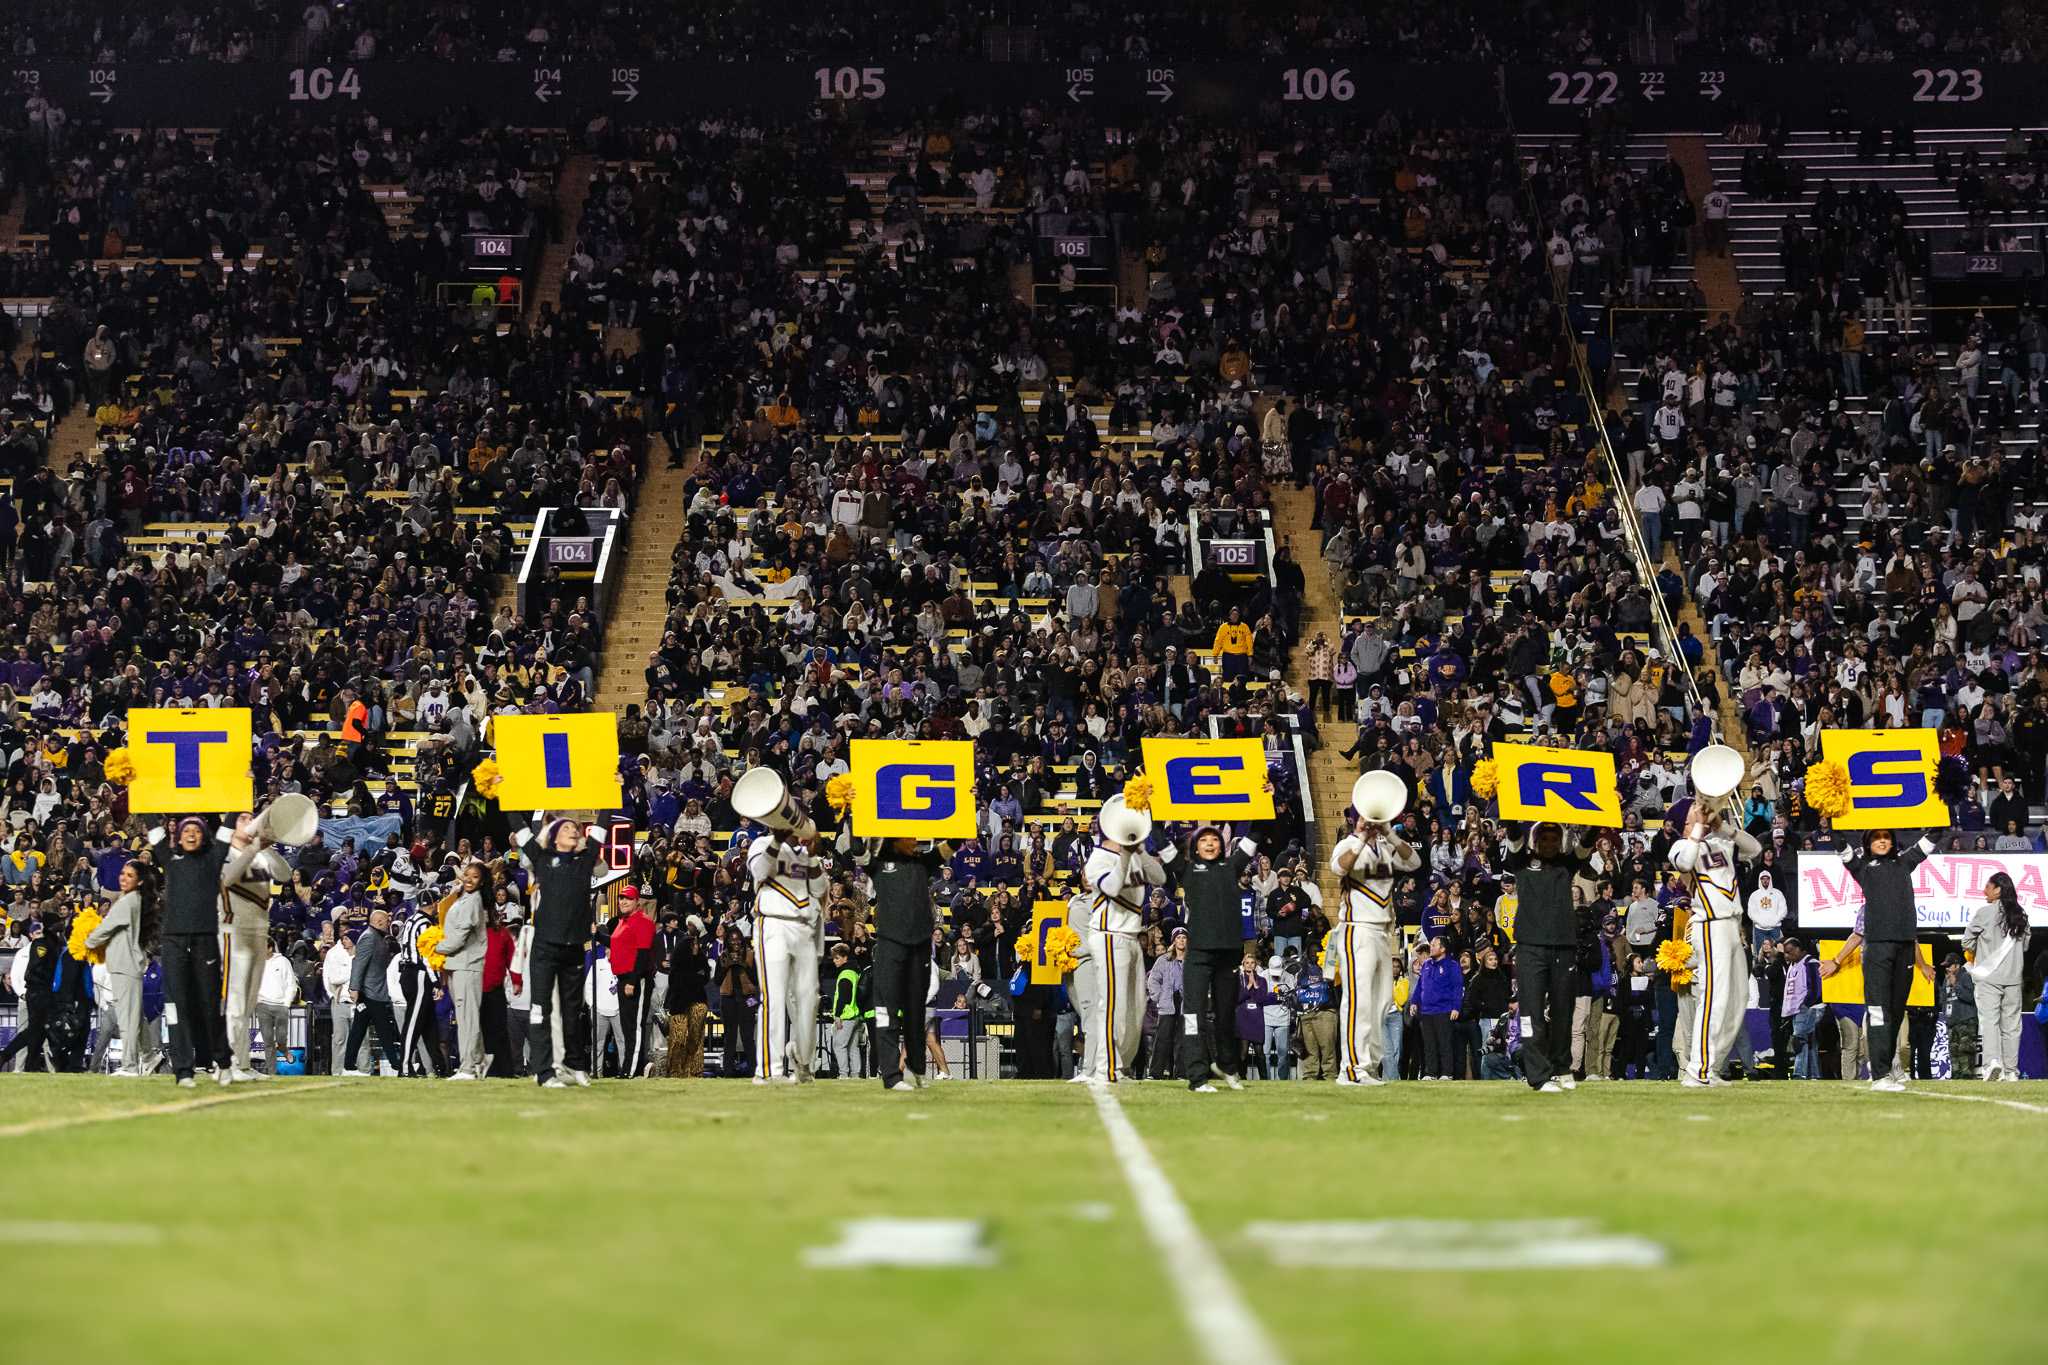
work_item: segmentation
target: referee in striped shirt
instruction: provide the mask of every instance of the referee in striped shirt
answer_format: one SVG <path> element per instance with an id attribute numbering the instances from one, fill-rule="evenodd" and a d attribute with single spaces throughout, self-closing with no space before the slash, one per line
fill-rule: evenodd
<path id="1" fill-rule="evenodd" d="M 429 1074 L 419 1065 L 419 1049 L 423 1047 L 431 1064 L 431 1074 L 437 1077 L 448 1074 L 448 1067 L 442 1052 L 433 995 L 434 975 L 419 947 L 419 936 L 428 928 L 438 927 L 439 920 L 425 909 L 428 892 L 423 889 L 421 903 L 402 921 L 396 934 L 402 987 L 406 998 L 406 1009 L 401 1032 L 404 1076 L 419 1076 Z"/>

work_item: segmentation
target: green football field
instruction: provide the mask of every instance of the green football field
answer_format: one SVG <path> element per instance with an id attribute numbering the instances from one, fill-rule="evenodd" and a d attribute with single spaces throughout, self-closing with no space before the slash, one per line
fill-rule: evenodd
<path id="1" fill-rule="evenodd" d="M 1065 1084 L 958 1082 L 903 1096 L 855 1083 L 763 1088 L 723 1081 L 603 1083 L 588 1091 L 543 1092 L 525 1082 L 278 1081 L 195 1095 L 157 1080 L 0 1076 L 2 1360 L 11 1362 L 468 1360 L 1109 1361 L 2039 1361 L 2048 1277 L 2048 1085 L 1923 1087 L 2007 1103 L 1964 1103 L 1818 1082 L 1691 1092 L 1672 1085 L 1610 1084 L 1547 1097 L 1510 1084 L 1402 1085 L 1367 1091 L 1279 1083 L 1203 1097 L 1172 1084 L 1118 1086 L 1113 1102 Z M 859 1219 L 949 1220 L 922 1252 L 958 1264 L 831 1267 L 812 1262 L 876 1247 L 900 1257 L 908 1243 Z M 1121 1112 L 1137 1141 L 1111 1142 Z"/>

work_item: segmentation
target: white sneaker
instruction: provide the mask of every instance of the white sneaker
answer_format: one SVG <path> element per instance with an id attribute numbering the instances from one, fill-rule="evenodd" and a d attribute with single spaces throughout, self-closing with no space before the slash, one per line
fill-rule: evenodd
<path id="1" fill-rule="evenodd" d="M 769 1084 L 769 1078 L 757 1074 L 750 1079 L 752 1084 L 758 1086 L 765 1086 Z"/>
<path id="2" fill-rule="evenodd" d="M 939 1071 L 929 1078 L 934 1083 L 954 1079 L 951 1073 L 946 1071 Z"/>
<path id="3" fill-rule="evenodd" d="M 265 1078 L 261 1074 L 235 1066 L 230 1073 L 230 1078 L 237 1083 L 249 1082 Z"/>
<path id="4" fill-rule="evenodd" d="M 568 1084 L 558 1076 L 550 1076 L 548 1079 L 539 1083 L 540 1088 L 569 1088 Z"/>
<path id="5" fill-rule="evenodd" d="M 346 1069 L 341 1073 L 344 1077 L 355 1078 L 372 1078 L 372 1073 L 356 1069 Z"/>
<path id="6" fill-rule="evenodd" d="M 231 1073 L 229 1068 L 223 1066 L 215 1068 L 213 1074 L 219 1086 L 226 1087 L 231 1084 Z"/>
<path id="7" fill-rule="evenodd" d="M 1538 1089 L 1538 1093 L 1564 1093 L 1564 1089 L 1555 1079 L 1546 1083 Z"/>
<path id="8" fill-rule="evenodd" d="M 123 1068 L 115 1068 L 108 1075 L 118 1078 L 129 1078 L 140 1079 L 143 1075 L 142 1071 Z"/>
<path id="9" fill-rule="evenodd" d="M 1366 1073 L 1361 1073 L 1360 1078 L 1355 1080 L 1339 1077 L 1334 1084 L 1341 1087 L 1358 1087 L 1381 1086 L 1387 1084 L 1382 1078 Z"/>
<path id="10" fill-rule="evenodd" d="M 1683 1088 L 1709 1088 L 1709 1082 L 1700 1080 L 1689 1074 L 1681 1077 L 1680 1083 Z"/>
<path id="11" fill-rule="evenodd" d="M 1607 1076 L 1594 1072 L 1589 1072 L 1585 1083 L 1589 1084 L 1609 1080 Z"/>
<path id="12" fill-rule="evenodd" d="M 1994 1062 L 1986 1066 L 1981 1079 L 1987 1082 L 1997 1082 L 2003 1078 L 2003 1071 L 2002 1064 Z"/>
<path id="13" fill-rule="evenodd" d="M 573 1069 L 569 1074 L 570 1078 L 574 1085 L 587 1088 L 593 1084 L 588 1072 Z"/>
<path id="14" fill-rule="evenodd" d="M 922 1072 L 911 1071 L 907 1074 L 914 1088 L 920 1090 L 925 1087 L 925 1078 Z"/>
<path id="15" fill-rule="evenodd" d="M 1733 1087 L 1739 1083 L 1718 1073 L 1709 1076 L 1707 1083 L 1710 1087 Z"/>
<path id="16" fill-rule="evenodd" d="M 2016 1069 L 2004 1073 L 2001 1078 L 2002 1083 L 2019 1083 L 2022 1079 Z"/>
<path id="17" fill-rule="evenodd" d="M 1233 1091 L 1242 1091 L 1245 1087 L 1241 1078 L 1231 1073 L 1222 1073 L 1222 1078 L 1227 1088 Z"/>
<path id="18" fill-rule="evenodd" d="M 1569 1075 L 1565 1075 L 1558 1078 L 1558 1084 L 1566 1091 L 1572 1091 L 1576 1089 L 1578 1083 L 1575 1078 Z"/>
<path id="19" fill-rule="evenodd" d="M 917 1088 L 907 1080 L 899 1079 L 898 1081 L 884 1086 L 886 1090 L 892 1092 L 914 1092 Z"/>
<path id="20" fill-rule="evenodd" d="M 452 1082 L 472 1082 L 478 1080 L 477 1076 L 464 1070 L 458 1069 L 450 1074 L 446 1079 Z"/>
<path id="21" fill-rule="evenodd" d="M 1220 1093 L 1214 1085 L 1205 1083 L 1190 1087 L 1191 1093 L 1206 1094 L 1213 1094 Z"/>
<path id="22" fill-rule="evenodd" d="M 196 1088 L 196 1082 L 193 1077 L 187 1076 L 178 1079 L 176 1083 L 179 1088 L 184 1088 L 189 1089 Z"/>
<path id="23" fill-rule="evenodd" d="M 1904 1083 L 1896 1078 L 1888 1076 L 1870 1082 L 1868 1089 L 1873 1092 L 1890 1093 L 1902 1093 L 1906 1088 Z"/>

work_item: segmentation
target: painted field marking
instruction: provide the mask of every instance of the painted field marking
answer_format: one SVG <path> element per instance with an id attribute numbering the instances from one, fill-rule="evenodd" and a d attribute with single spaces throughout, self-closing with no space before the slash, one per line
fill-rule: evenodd
<path id="1" fill-rule="evenodd" d="M 137 1109 L 105 1113 L 33 1120 L 0 1128 L 0 1139 L 24 1136 L 105 1122 L 170 1115 L 271 1096 L 302 1095 L 339 1087 L 347 1082 L 337 1079 L 293 1086 L 267 1086 L 142 1107 Z"/>
<path id="2" fill-rule="evenodd" d="M 1422 1270 L 1536 1270 L 1599 1267 L 1652 1268 L 1667 1264 L 1664 1247 L 1643 1237 L 1602 1232 L 1592 1219 L 1474 1221 L 1397 1219 L 1393 1220 L 1304 1222 L 1259 1221 L 1247 1225 L 1244 1234 L 1282 1268 Z"/>
<path id="3" fill-rule="evenodd" d="M 2025 1112 L 2048 1115 L 2048 1106 L 1986 1096 L 1908 1089 L 1902 1093 L 1923 1098 L 1930 1099 L 1993 1104 Z"/>
<path id="4" fill-rule="evenodd" d="M 1214 1249 L 1201 1234 L 1193 1218 L 1107 1085 L 1091 1084 L 1089 1088 L 1150 1240 L 1163 1261 L 1197 1351 L 1213 1365 L 1279 1365 L 1285 1359 L 1251 1310 Z"/>
<path id="5" fill-rule="evenodd" d="M 0 1244 L 75 1245 L 155 1245 L 163 1240 L 162 1230 L 152 1225 L 134 1224 L 42 1221 L 0 1221 Z"/>
<path id="6" fill-rule="evenodd" d="M 807 1248 L 803 1254 L 803 1264 L 813 1269 L 843 1269 L 879 1266 L 932 1269 L 955 1268 L 984 1268 L 996 1265 L 997 1255 L 987 1243 L 985 1224 L 974 1219 L 863 1218 L 840 1222 L 840 1241 L 834 1246 Z"/>

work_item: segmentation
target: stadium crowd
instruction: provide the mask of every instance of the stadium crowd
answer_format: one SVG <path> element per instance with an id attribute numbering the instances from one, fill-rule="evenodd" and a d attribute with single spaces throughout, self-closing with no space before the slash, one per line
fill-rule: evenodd
<path id="1" fill-rule="evenodd" d="M 1987 316 L 1952 358 L 1910 325 L 1920 250 L 1876 191 L 1828 192 L 1786 240 L 1787 290 L 1725 326 L 1631 320 L 1592 357 L 1627 482 L 1617 486 L 1571 353 L 1587 304 L 1642 299 L 1703 240 L 1675 166 L 1639 172 L 1597 138 L 1526 155 L 1502 133 L 1286 116 L 1251 129 L 1168 116 L 1114 135 L 1085 118 L 968 111 L 905 125 L 745 119 L 517 139 L 461 116 L 401 129 L 356 116 L 129 135 L 45 119 L 9 144 L 25 244 L 4 258 L 0 295 L 50 300 L 6 364 L 19 425 L 0 513 L 5 950 L 67 941 L 76 909 L 112 888 L 144 827 L 103 767 L 129 705 L 251 706 L 258 804 L 299 791 L 327 816 L 271 910 L 282 974 L 263 1003 L 309 1007 L 306 1066 L 340 1068 L 352 960 L 480 859 L 493 902 L 483 983 L 496 1017 L 524 1018 L 528 867 L 509 818 L 469 785 L 491 714 L 588 708 L 601 644 L 575 583 L 547 574 L 514 600 L 515 524 L 559 504 L 630 511 L 650 459 L 687 464 L 662 637 L 620 722 L 631 895 L 588 952 L 585 1019 L 620 1067 L 702 1075 L 709 1035 L 726 1075 L 752 1071 L 751 893 L 732 784 L 750 766 L 773 767 L 823 823 L 852 738 L 973 738 L 983 807 L 936 885 L 935 998 L 974 1024 L 1015 1023 L 1023 1074 L 1072 1074 L 1078 1014 L 1063 994 L 1007 990 L 1034 904 L 1071 894 L 1095 807 L 1134 771 L 1139 736 L 1220 735 L 1264 740 L 1278 811 L 1243 882 L 1248 929 L 1237 1036 L 1258 1075 L 1332 1077 L 1339 992 L 1319 963 L 1331 814 L 1306 821 L 1295 745 L 1402 776 L 1424 869 L 1399 891 L 1416 943 L 1386 1021 L 1391 1075 L 1515 1076 L 1514 885 L 1473 767 L 1494 739 L 1553 739 L 1615 756 L 1627 814 L 1585 879 L 1572 1067 L 1587 1079 L 1671 1077 L 1678 999 L 1654 958 L 1690 901 L 1665 855 L 1684 822 L 1685 765 L 1731 709 L 1757 763 L 1742 815 L 1766 849 L 1741 888 L 1755 923 L 1767 1047 L 1743 1049 L 1748 1074 L 1855 1077 L 1861 1033 L 1851 1013 L 1820 1029 L 1793 858 L 1835 840 L 1800 796 L 1819 725 L 1880 723 L 1942 728 L 1959 840 L 2037 850 L 2048 728 L 2040 680 L 2039 449 L 2000 439 L 2038 406 L 2044 339 L 2033 313 Z M 56 6 L 36 50 L 231 57 L 283 43 L 290 14 L 229 4 L 105 22 Z M 1107 306 L 1060 279 L 1049 302 L 1021 289 L 1041 224 L 1114 230 L 1144 265 L 1146 296 Z M 868 886 L 849 862 L 834 868 L 824 996 L 840 1069 L 863 1074 Z M 449 38 L 446 6 L 310 5 L 297 20 L 324 43 L 479 57 L 490 37 Z M 469 230 L 564 237 L 560 303 L 528 312 L 516 280 L 443 296 Z M 13 982 L 59 1068 L 91 1065 L 92 976 L 23 950 Z M 1180 1011 L 1178 910 L 1164 893 L 1149 908 L 1147 1070 L 1172 1075 Z M 1935 1006 L 1905 1034 L 1916 1068 L 1962 1067 L 1973 997 L 1949 965 Z M 1192 534 L 1275 533 L 1270 582 L 1187 571 Z M 692 48 L 723 23 L 809 25 L 733 35 L 795 53 L 837 39 L 774 6 L 647 39 Z M 1149 21 L 1113 50 L 1154 55 L 1299 36 Z M 516 54 L 641 25 L 624 3 L 506 31 Z M 1401 53 L 1451 20 L 1435 7 L 1358 24 Z M 555 195 L 572 156 L 594 168 L 573 221 Z M 1307 569 L 1328 580 L 1340 622 L 1309 627 Z M 938 50 L 972 50 L 970 21 L 931 12 Z M 1315 543 L 1291 543 L 1274 509 L 1301 497 Z M 1655 617 L 1692 608 L 1673 653 L 1653 646 Z M 90 446 L 52 449 L 50 433 L 83 407 Z M 1632 518 L 1661 569 L 1646 585 L 1628 548 Z M 523 1050 L 501 1033 L 493 1073 L 518 1074 Z"/>

